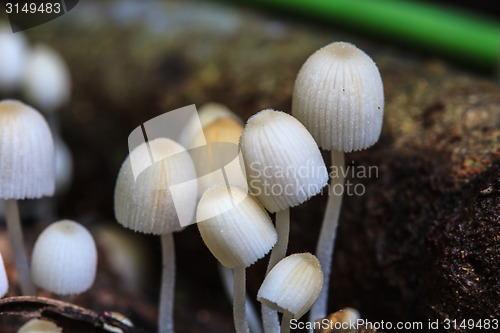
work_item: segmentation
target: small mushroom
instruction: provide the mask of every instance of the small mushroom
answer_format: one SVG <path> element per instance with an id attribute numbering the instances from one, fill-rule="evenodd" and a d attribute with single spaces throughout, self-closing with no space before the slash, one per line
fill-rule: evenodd
<path id="1" fill-rule="evenodd" d="M 13 33 L 11 28 L 5 22 L 0 22 L 0 96 L 4 93 L 10 93 L 17 88 L 21 83 L 26 60 L 28 53 L 28 49 L 25 35 L 21 32 Z"/>
<path id="2" fill-rule="evenodd" d="M 245 269 L 267 254 L 277 241 L 277 234 L 267 213 L 258 201 L 241 188 L 234 186 L 227 186 L 223 184 L 213 186 L 204 193 L 198 205 L 197 212 L 198 227 L 201 235 L 208 248 L 221 264 L 234 270 L 234 289 L 233 310 L 236 333 L 248 332 L 245 302 Z"/>
<path id="3" fill-rule="evenodd" d="M 95 279 L 97 267 L 97 249 L 93 238 L 89 231 L 79 223 L 68 220 L 63 220 L 50 225 L 40 234 L 35 243 L 32 255 L 32 278 L 36 285 L 49 291 L 62 296 L 82 293 L 89 289 L 93 283 Z"/>
<path id="4" fill-rule="evenodd" d="M 368 148 L 377 142 L 381 132 L 384 106 L 384 97 L 382 80 L 376 65 L 368 55 L 350 43 L 336 42 L 321 48 L 308 58 L 300 70 L 295 83 L 292 104 L 292 114 L 305 125 L 321 148 L 331 150 L 332 168 L 338 176 L 333 178 L 330 185 L 329 198 L 316 250 L 316 254 L 321 263 L 325 278 L 325 285 L 317 302 L 311 311 L 310 322 L 326 316 L 331 267 L 335 239 L 343 193 L 336 196 L 333 191 L 344 186 L 344 153 Z"/>
<path id="5" fill-rule="evenodd" d="M 17 200 L 38 198 L 53 195 L 55 186 L 55 168 L 54 145 L 51 133 L 46 121 L 40 113 L 29 106 L 14 100 L 5 100 L 0 102 L 0 132 L 2 136 L 0 143 L 0 200 L 4 200 L 4 206 L 10 241 L 13 251 L 14 260 L 19 277 L 22 293 L 26 295 L 36 295 L 36 290 L 30 278 L 30 270 L 27 256 L 25 250 Z"/>
<path id="6" fill-rule="evenodd" d="M 18 331 L 17 333 L 63 333 L 62 329 L 52 322 L 45 320 L 38 319 L 34 318 L 25 323 Z"/>
<path id="7" fill-rule="evenodd" d="M 299 319 L 312 307 L 318 297 L 323 285 L 323 274 L 318 259 L 310 253 L 292 254 L 283 259 L 268 273 L 257 294 L 257 298 L 260 302 L 273 309 L 283 313 L 281 332 L 286 333 L 290 332 L 290 321 L 292 318 Z"/>
<path id="8" fill-rule="evenodd" d="M 61 56 L 54 50 L 45 45 L 37 45 L 31 51 L 27 61 L 23 79 L 23 86 L 27 100 L 44 112 L 53 113 L 69 100 L 71 88 L 71 81 L 68 67 Z"/>

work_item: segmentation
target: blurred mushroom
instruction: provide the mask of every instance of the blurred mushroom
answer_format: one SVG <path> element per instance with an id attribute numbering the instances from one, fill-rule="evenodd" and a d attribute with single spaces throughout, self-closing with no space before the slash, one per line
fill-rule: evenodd
<path id="1" fill-rule="evenodd" d="M 79 294 L 89 289 L 93 283 L 95 279 L 97 267 L 97 250 L 92 236 L 85 227 L 73 221 L 67 220 L 63 220 L 49 225 L 39 236 L 36 241 L 33 249 L 32 258 L 32 277 L 36 285 L 54 293 L 62 296 L 74 294 Z"/>

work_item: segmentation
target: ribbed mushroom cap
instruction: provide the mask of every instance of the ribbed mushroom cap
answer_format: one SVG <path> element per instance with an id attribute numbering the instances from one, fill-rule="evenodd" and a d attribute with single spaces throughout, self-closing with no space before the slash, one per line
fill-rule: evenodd
<path id="1" fill-rule="evenodd" d="M 172 140 L 165 138 L 159 138 L 140 145 L 133 150 L 122 165 L 117 179 L 114 196 L 114 208 L 117 221 L 125 227 L 143 233 L 159 235 L 181 230 L 182 226 L 178 214 L 183 214 L 185 220 L 192 220 L 196 211 L 197 188 L 196 173 L 192 159 L 183 147 Z M 132 163 L 135 170 L 143 170 L 135 180 Z M 175 200 L 172 186 L 183 184 L 175 192 Z"/>
<path id="2" fill-rule="evenodd" d="M 336 42 L 319 49 L 304 63 L 297 77 L 294 88 L 292 107 L 292 115 L 302 122 L 311 133 L 322 149 L 333 150 L 348 152 L 365 149 L 377 142 L 381 132 L 384 106 L 383 86 L 380 74 L 376 65 L 370 57 L 352 44 L 341 42 Z"/>
<path id="3" fill-rule="evenodd" d="M 319 295 L 323 284 L 323 274 L 318 259 L 310 253 L 303 253 L 299 254 L 294 254 L 284 258 L 272 269 L 266 277 L 258 292 L 257 299 L 267 306 L 280 312 L 289 312 L 293 314 L 294 318 L 298 319 L 308 311 L 312 307 Z"/>
<path id="4" fill-rule="evenodd" d="M 52 195 L 55 187 L 55 168 L 54 145 L 50 129 L 42 115 L 37 111 L 29 106 L 20 102 L 12 100 L 5 100 L 0 103 L 0 199 L 29 199 Z"/>
<path id="5" fill-rule="evenodd" d="M 90 288 L 94 281 L 97 267 L 97 251 L 93 238 L 86 228 L 76 222 L 68 220 L 64 220 L 54 223 L 47 227 L 39 236 L 35 243 L 32 255 L 32 277 L 35 284 L 40 287 L 60 295 L 74 294 L 78 294 L 83 292 Z"/>
<path id="6" fill-rule="evenodd" d="M 43 111 L 52 112 L 69 100 L 71 88 L 71 81 L 69 71 L 66 64 L 60 55 L 50 48 L 44 45 L 40 45 L 33 48 L 27 62 L 23 79 L 23 87 L 27 97 L 31 103 L 38 107 Z"/>
<path id="7" fill-rule="evenodd" d="M 203 240 L 211 252 L 227 268 L 248 267 L 268 253 L 277 241 L 277 233 L 267 213 L 257 200 L 244 190 L 236 186 L 216 185 L 205 192 L 198 205 L 197 212 L 198 227 Z"/>
<path id="8" fill-rule="evenodd" d="M 62 333 L 62 329 L 52 322 L 44 320 L 36 319 L 32 319 L 24 324 L 18 331 L 18 333 Z"/>
<path id="9" fill-rule="evenodd" d="M 3 260 L 1 253 L 0 254 L 0 298 L 4 297 L 6 294 L 8 290 L 9 285 L 8 280 Z"/>
<path id="10" fill-rule="evenodd" d="M 295 118 L 283 112 L 268 109 L 260 112 L 250 118 L 247 123 L 240 139 L 240 145 L 244 160 L 247 176 L 250 191 L 257 197 L 270 212 L 275 212 L 299 205 L 320 192 L 328 181 L 328 173 L 317 144 L 304 126 Z"/>
<path id="11" fill-rule="evenodd" d="M 13 33 L 11 28 L 2 22 L 0 22 L 0 89 L 9 91 L 15 89 L 21 82 L 28 51 L 27 44 L 23 33 L 21 32 Z"/>

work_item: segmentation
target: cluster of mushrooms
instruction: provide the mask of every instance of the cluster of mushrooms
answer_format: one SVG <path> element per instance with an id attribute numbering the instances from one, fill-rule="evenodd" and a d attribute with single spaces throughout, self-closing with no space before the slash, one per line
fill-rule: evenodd
<path id="1" fill-rule="evenodd" d="M 334 194 L 330 187 L 328 203 L 315 255 L 308 253 L 287 254 L 290 224 L 290 208 L 298 206 L 321 192 L 328 183 L 329 173 L 318 147 L 332 151 L 332 165 L 340 168 L 344 166 L 344 153 L 367 148 L 377 141 L 381 131 L 384 102 L 382 82 L 377 67 L 368 55 L 349 43 L 335 42 L 322 48 L 309 57 L 298 74 L 293 94 L 292 115 L 270 109 L 260 111 L 249 119 L 245 126 L 233 113 L 221 106 L 210 105 L 200 110 L 201 131 L 190 131 L 180 143 L 166 137 L 160 137 L 144 142 L 133 149 L 122 165 L 116 183 L 114 198 L 115 216 L 120 225 L 138 232 L 162 236 L 163 271 L 159 310 L 158 333 L 174 332 L 173 322 L 175 278 L 175 256 L 173 234 L 187 226 L 179 220 L 179 212 L 198 227 L 202 239 L 222 267 L 224 284 L 232 297 L 235 332 L 289 332 L 291 320 L 300 318 L 310 310 L 311 322 L 327 316 L 328 290 L 333 250 L 342 197 Z M 0 196 L 5 202 L 9 233 L 21 233 L 15 200 L 50 195 L 54 189 L 53 148 L 49 131 L 42 117 L 33 109 L 19 102 L 3 100 L 0 104 Z M 25 283 L 30 293 L 34 291 L 29 285 L 33 280 L 37 286 L 62 294 L 80 293 L 90 287 L 95 277 L 97 256 L 92 236 L 83 226 L 71 221 L 62 221 L 50 225 L 36 240 L 30 267 L 21 237 L 11 243 L 14 248 L 19 247 L 19 260 L 24 263 L 17 266 L 20 282 Z M 271 251 L 266 275 L 256 297 L 261 304 L 262 321 L 245 295 L 246 269 Z M 219 179 L 199 170 L 220 171 L 233 157 L 239 171 L 246 177 L 243 185 L 225 172 Z M 193 147 L 193 142 L 203 142 L 206 147 L 205 158 L 184 147 Z M 238 153 L 229 158 L 225 149 L 217 149 L 219 143 L 234 145 Z M 5 274 L 0 274 L 0 293 L 7 290 Z M 344 179 L 332 178 L 332 184 L 343 184 Z M 275 213 L 275 225 L 271 221 L 270 213 Z M 34 125 L 41 127 L 39 132 L 33 131 Z M 280 324 L 278 313 L 282 313 Z"/>

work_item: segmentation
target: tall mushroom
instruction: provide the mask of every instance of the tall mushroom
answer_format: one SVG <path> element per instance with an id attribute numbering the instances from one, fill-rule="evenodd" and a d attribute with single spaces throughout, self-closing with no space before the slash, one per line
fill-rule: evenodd
<path id="1" fill-rule="evenodd" d="M 260 203 L 240 187 L 221 184 L 209 188 L 203 195 L 198 205 L 197 212 L 198 228 L 205 243 L 214 256 L 226 267 L 234 270 L 234 294 L 233 309 L 236 332 L 241 333 L 248 332 L 245 304 L 245 269 L 267 254 L 277 241 L 277 234 L 267 213 Z"/>
<path id="2" fill-rule="evenodd" d="M 0 103 L 0 199 L 4 201 L 6 218 L 10 241 L 21 288 L 23 295 L 36 295 L 36 290 L 31 280 L 28 258 L 24 248 L 24 243 L 17 200 L 37 198 L 52 195 L 55 187 L 54 144 L 50 130 L 45 120 L 41 114 L 29 106 L 15 100 L 5 100 Z"/>
<path id="3" fill-rule="evenodd" d="M 173 332 L 173 304 L 175 273 L 175 258 L 173 237 L 172 233 L 183 229 L 183 221 L 192 221 L 196 208 L 197 189 L 196 172 L 191 158 L 185 149 L 175 141 L 165 138 L 160 138 L 140 144 L 133 150 L 122 165 L 117 179 L 114 196 L 114 204 L 116 220 L 125 227 L 142 233 L 160 235 L 162 243 L 163 266 L 158 329 L 162 333 Z"/>
<path id="4" fill-rule="evenodd" d="M 341 42 L 336 42 L 321 48 L 308 58 L 302 67 L 295 82 L 292 106 L 292 114 L 305 125 L 321 148 L 331 150 L 333 170 L 338 177 L 332 179 L 326 211 L 317 246 L 316 253 L 321 263 L 325 278 L 325 285 L 317 302 L 311 311 L 310 321 L 325 317 L 327 312 L 328 294 L 332 259 L 337 226 L 343 194 L 337 196 L 332 192 L 339 186 L 343 189 L 344 179 L 344 153 L 368 148 L 377 142 L 381 132 L 383 116 L 384 102 L 383 86 L 380 74 L 376 65 L 370 57 L 352 44 Z"/>
<path id="5" fill-rule="evenodd" d="M 240 145 L 244 159 L 250 191 L 260 200 L 267 210 L 276 213 L 276 226 L 278 234 L 278 241 L 271 254 L 268 268 L 268 272 L 285 256 L 288 244 L 289 226 L 289 209 L 304 202 L 321 191 L 328 181 L 328 174 L 318 146 L 309 132 L 297 119 L 283 112 L 268 109 L 260 112 L 250 118 L 247 123 L 240 139 Z M 263 306 L 262 315 L 266 332 L 275 332 L 279 326 L 275 310 L 271 311 Z"/>

